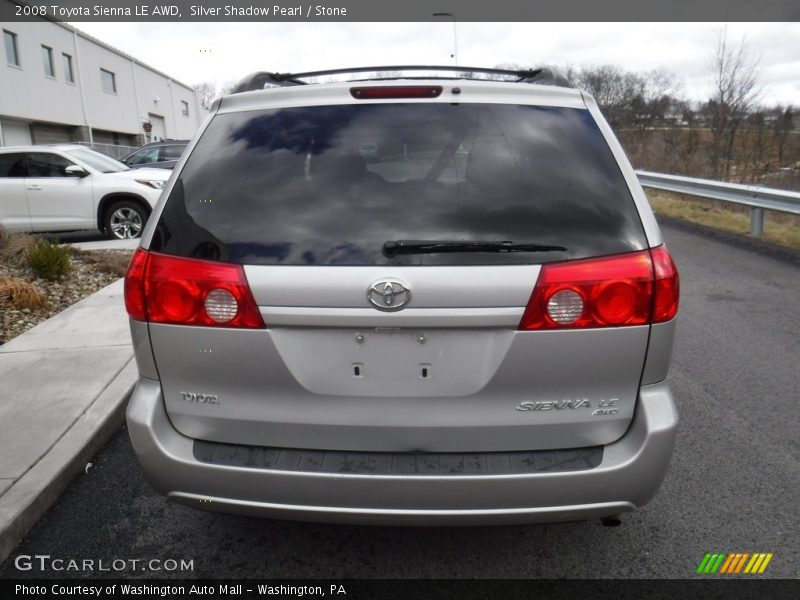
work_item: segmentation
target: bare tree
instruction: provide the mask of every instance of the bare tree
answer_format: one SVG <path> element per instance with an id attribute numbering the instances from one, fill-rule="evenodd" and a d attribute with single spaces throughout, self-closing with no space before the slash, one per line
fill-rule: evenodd
<path id="1" fill-rule="evenodd" d="M 215 99 L 219 96 L 224 95 L 230 92 L 236 84 L 238 82 L 232 81 L 228 81 L 221 85 L 217 85 L 207 82 L 200 83 L 193 86 L 198 95 L 201 106 L 207 110 L 209 110 Z"/>
<path id="2" fill-rule="evenodd" d="M 654 161 L 659 153 L 658 145 L 653 143 L 652 134 L 657 126 L 670 125 L 665 121 L 674 121 L 676 116 L 670 112 L 680 100 L 677 96 L 680 92 L 680 85 L 676 83 L 674 75 L 665 69 L 661 68 L 644 73 L 636 74 L 632 81 L 636 90 L 636 94 L 630 102 L 630 110 L 626 118 L 627 122 L 635 125 L 635 138 L 636 152 L 644 163 L 648 164 Z"/>
<path id="3" fill-rule="evenodd" d="M 194 85 L 194 88 L 198 96 L 199 101 L 201 105 L 205 110 L 209 110 L 216 96 L 216 86 L 208 82 L 205 82 Z"/>
<path id="4" fill-rule="evenodd" d="M 770 141 L 768 137 L 768 129 L 763 111 L 758 109 L 747 117 L 746 123 L 747 129 L 743 131 L 740 154 L 740 161 L 744 168 L 743 172 L 738 174 L 740 179 L 746 178 L 754 182 L 762 179 L 769 171 Z"/>
<path id="5" fill-rule="evenodd" d="M 787 147 L 787 142 L 794 125 L 793 118 L 793 108 L 790 104 L 784 111 L 781 107 L 777 107 L 775 111 L 775 119 L 773 123 L 773 139 L 778 155 L 778 167 L 782 166 Z"/>
<path id="6" fill-rule="evenodd" d="M 651 127 L 658 121 L 663 120 L 674 102 L 679 101 L 679 96 L 682 91 L 682 86 L 676 82 L 675 76 L 664 68 L 659 68 L 640 75 L 638 82 L 639 89 L 638 94 L 638 99 L 646 110 L 648 116 L 640 122 L 640 126 Z"/>
<path id="7" fill-rule="evenodd" d="M 577 85 L 592 94 L 611 125 L 618 128 L 632 125 L 633 110 L 635 98 L 640 94 L 642 86 L 642 75 L 625 71 L 610 64 L 597 67 L 582 67 L 575 77 Z"/>
<path id="8" fill-rule="evenodd" d="M 760 94 L 759 80 L 761 75 L 760 58 L 754 56 L 746 40 L 742 38 L 737 41 L 730 41 L 726 28 L 720 31 L 711 64 L 713 76 L 713 95 L 707 106 L 713 140 L 711 160 L 713 177 L 729 176 L 736 133 L 744 120 L 758 102 Z"/>

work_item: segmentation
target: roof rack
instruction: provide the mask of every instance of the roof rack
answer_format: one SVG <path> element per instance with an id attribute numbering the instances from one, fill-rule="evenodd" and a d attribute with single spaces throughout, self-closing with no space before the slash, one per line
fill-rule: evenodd
<path id="1" fill-rule="evenodd" d="M 287 73 L 255 72 L 245 77 L 237 83 L 229 93 L 234 94 L 263 89 L 266 84 L 283 87 L 288 86 L 308 85 L 305 79 L 323 76 L 364 73 L 382 73 L 394 71 L 439 71 L 462 74 L 461 76 L 441 77 L 431 77 L 438 79 L 464 79 L 466 75 L 476 74 L 502 75 L 512 78 L 514 82 L 521 83 L 552 85 L 563 87 L 570 87 L 569 81 L 555 69 L 549 68 L 542 68 L 518 70 L 474 67 L 406 65 L 404 66 L 381 66 L 346 68 L 298 73 Z M 393 76 L 381 75 L 380 77 L 361 79 L 356 81 L 409 79 L 401 75 Z"/>

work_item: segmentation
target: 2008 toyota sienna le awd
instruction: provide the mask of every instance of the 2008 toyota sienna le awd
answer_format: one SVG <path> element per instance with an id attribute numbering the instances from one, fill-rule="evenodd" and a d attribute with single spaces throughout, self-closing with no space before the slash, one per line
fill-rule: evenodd
<path id="1" fill-rule="evenodd" d="M 593 98 L 545 70 L 492 72 L 504 81 L 489 81 L 428 67 L 423 77 L 364 79 L 365 69 L 348 70 L 359 80 L 307 85 L 307 79 L 342 71 L 291 75 L 255 73 L 219 102 L 185 153 L 150 220 L 127 273 L 125 295 L 140 376 L 127 411 L 130 438 L 148 481 L 172 500 L 198 508 L 287 519 L 395 524 L 474 524 L 558 521 L 615 516 L 645 504 L 656 492 L 669 466 L 678 418 L 667 380 L 678 305 L 678 274 L 636 176 Z"/>

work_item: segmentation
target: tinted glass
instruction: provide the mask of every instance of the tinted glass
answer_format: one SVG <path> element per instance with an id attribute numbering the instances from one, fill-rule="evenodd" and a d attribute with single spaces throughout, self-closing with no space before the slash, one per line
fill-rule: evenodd
<path id="1" fill-rule="evenodd" d="M 65 171 L 66 167 L 76 164 L 61 156 L 51 153 L 38 152 L 27 154 L 28 177 L 34 178 L 41 177 L 68 177 Z"/>
<path id="2" fill-rule="evenodd" d="M 186 145 L 170 145 L 168 146 L 164 146 L 160 148 L 160 153 L 159 160 L 163 161 L 176 160 L 180 158 Z"/>
<path id="3" fill-rule="evenodd" d="M 140 150 L 125 159 L 125 163 L 129 165 L 135 165 L 151 163 L 158 161 L 159 147 L 152 147 Z"/>
<path id="4" fill-rule="evenodd" d="M 178 178 L 159 221 L 150 249 L 167 253 L 248 264 L 301 265 L 364 265 L 532 263 L 618 253 L 646 248 L 642 226 L 623 176 L 596 124 L 587 110 L 511 105 L 421 103 L 357 105 L 297 108 L 218 115 L 209 125 Z M 383 256 L 384 241 L 399 240 L 497 240 L 566 246 L 567 252 L 533 253 L 478 253 Z"/>
<path id="5" fill-rule="evenodd" d="M 0 178 L 23 178 L 27 176 L 27 172 L 23 153 L 0 153 Z"/>

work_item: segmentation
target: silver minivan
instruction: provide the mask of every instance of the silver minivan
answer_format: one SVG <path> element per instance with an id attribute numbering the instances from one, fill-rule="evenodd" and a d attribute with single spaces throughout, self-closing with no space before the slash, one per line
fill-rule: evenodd
<path id="1" fill-rule="evenodd" d="M 140 376 L 126 413 L 130 438 L 148 481 L 170 499 L 197 508 L 286 519 L 416 525 L 515 523 L 611 518 L 645 504 L 659 488 L 671 458 L 678 418 L 667 381 L 678 306 L 678 274 L 638 180 L 593 98 L 545 70 L 509 71 L 420 67 L 424 74 L 365 79 L 366 69 L 347 70 L 356 80 L 309 85 L 308 80 L 345 71 L 282 75 L 258 72 L 220 100 L 181 159 L 152 216 L 126 276 L 125 298 Z"/>

